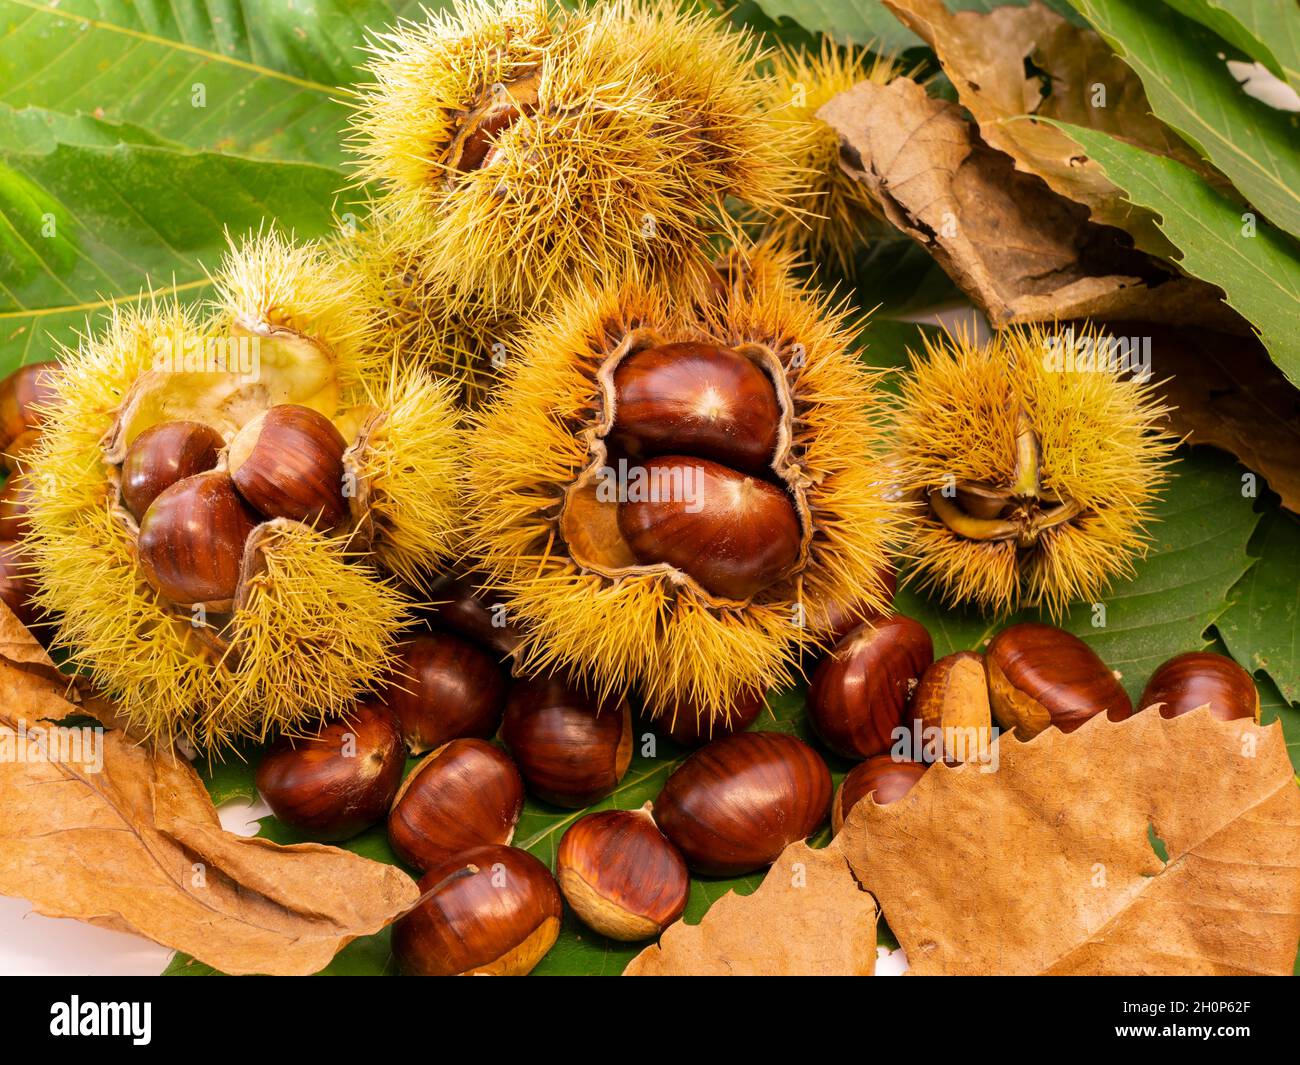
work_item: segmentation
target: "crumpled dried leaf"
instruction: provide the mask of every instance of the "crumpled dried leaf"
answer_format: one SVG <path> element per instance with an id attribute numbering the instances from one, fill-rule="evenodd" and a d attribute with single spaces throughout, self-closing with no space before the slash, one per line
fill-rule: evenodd
<path id="1" fill-rule="evenodd" d="M 1069 736 L 1050 728 L 1026 744 L 1003 735 L 997 772 L 982 773 L 979 766 L 933 766 L 907 796 L 885 807 L 863 802 L 855 806 L 836 840 L 862 883 L 874 893 L 915 974 L 1290 974 L 1300 939 L 1300 797 L 1280 726 L 1220 721 L 1200 710 L 1170 720 L 1148 711 L 1116 724 L 1100 715 Z"/>
<path id="2" fill-rule="evenodd" d="M 1076 25 L 1040 3 L 1000 7 L 988 12 L 949 12 L 941 0 L 884 0 L 899 19 L 931 45 L 964 106 L 973 114 L 985 143 L 1012 156 L 1017 169 L 1041 177 L 1056 192 L 1089 207 L 1093 222 L 1120 227 L 1132 235 L 1139 248 L 1164 257 L 1177 257 L 1177 249 L 1158 231 L 1153 213 L 1129 203 L 1096 163 L 1063 131 L 1026 115 L 1057 119 L 1102 131 L 1150 151 L 1175 158 L 1200 172 L 1209 170 L 1198 155 L 1152 114 L 1140 80 L 1095 31 Z"/>
<path id="3" fill-rule="evenodd" d="M 1038 177 L 1018 171 L 1009 156 L 986 145 L 955 104 L 929 97 L 922 86 L 904 77 L 883 86 L 862 82 L 823 105 L 817 116 L 838 130 L 842 140 L 841 166 L 868 187 L 890 221 L 928 250 L 961 288 L 985 310 L 994 326 L 1076 317 L 1212 324 L 1228 332 L 1249 329 L 1210 285 L 1172 273 L 1172 269 L 1130 247 L 1123 231 L 1089 222 L 1088 208 L 1054 192 Z"/>
<path id="4" fill-rule="evenodd" d="M 140 934 L 231 974 L 301 975 L 317 972 L 350 940 L 379 931 L 418 899 L 415 882 L 399 869 L 316 843 L 282 847 L 264 839 L 239 837 L 224 831 L 197 775 L 181 757 L 133 743 L 120 728 L 102 733 L 102 770 L 92 743 L 62 744 L 65 760 L 0 758 L 0 894 L 29 898 L 37 912 L 52 917 L 73 917 L 104 927 Z M 11 613 L 0 607 L 0 742 L 16 746 L 20 728 L 43 728 L 74 715 L 104 718 L 95 698 L 70 703 L 67 681 Z"/>
<path id="5" fill-rule="evenodd" d="M 800 841 L 787 847 L 753 895 L 741 897 L 730 891 L 713 904 L 698 926 L 677 922 L 664 931 L 658 944 L 647 948 L 627 966 L 623 975 L 873 975 L 875 962 L 877 909 L 874 899 L 856 883 L 844 857 L 833 845 L 816 851 Z"/>

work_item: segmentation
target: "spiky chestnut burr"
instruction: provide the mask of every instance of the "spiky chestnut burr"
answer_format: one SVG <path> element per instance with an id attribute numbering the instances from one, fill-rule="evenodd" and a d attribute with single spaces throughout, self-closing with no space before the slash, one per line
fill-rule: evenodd
<path id="1" fill-rule="evenodd" d="M 831 778 L 824 762 L 810 747 L 794 737 L 772 732 L 747 732 L 724 737 L 697 751 L 671 775 L 654 804 L 654 816 L 664 835 L 681 851 L 693 872 L 714 876 L 739 876 L 770 865 L 789 843 L 808 837 L 825 819 L 831 800 Z"/>
<path id="2" fill-rule="evenodd" d="M 1260 718 L 1260 703 L 1258 690 L 1250 674 L 1240 665 L 1228 657 L 1208 652 L 1199 651 L 1182 654 L 1167 661 L 1158 668 L 1147 683 L 1138 704 L 1139 709 L 1158 709 L 1160 714 L 1168 719 L 1208 705 L 1211 714 L 1222 720 L 1252 719 L 1258 722 Z"/>
<path id="3" fill-rule="evenodd" d="M 0 492 L 0 541 L 16 541 L 24 539 L 29 531 L 29 514 L 32 496 L 30 479 L 22 473 L 14 473 L 9 476 Z"/>
<path id="4" fill-rule="evenodd" d="M 0 468 L 7 472 L 16 470 L 38 438 L 45 415 L 45 410 L 56 398 L 54 379 L 57 375 L 57 365 L 54 361 L 24 365 L 0 381 Z"/>
<path id="5" fill-rule="evenodd" d="M 211 470 L 216 466 L 225 441 L 215 429 L 197 421 L 168 421 L 146 428 L 130 445 L 121 468 L 121 493 L 123 502 L 137 522 L 141 520 L 150 505 L 160 493 L 179 481 L 199 473 Z"/>
<path id="6" fill-rule="evenodd" d="M 1099 599 L 1112 579 L 1133 572 L 1133 560 L 1145 552 L 1149 520 L 1177 441 L 1161 429 L 1164 413 L 1150 385 L 1123 377 L 1116 368 L 1075 366 L 1072 342 L 1103 343 L 1098 335 L 1053 334 L 1038 326 L 1006 330 L 979 347 L 962 337 L 928 340 L 904 386 L 897 431 L 899 484 L 920 506 L 914 532 L 915 580 L 951 602 L 969 601 L 986 610 L 1006 612 L 1022 606 L 1042 607 L 1059 618 L 1071 601 Z"/>
<path id="7" fill-rule="evenodd" d="M 417 884 L 423 900 L 393 926 L 393 951 L 403 973 L 416 976 L 485 975 L 524 975 L 532 970 L 558 938 L 562 909 L 561 895 L 549 870 L 531 854 L 517 848 L 493 845 L 473 848 L 429 869 Z"/>
<path id="8" fill-rule="evenodd" d="M 328 529 L 341 524 L 349 511 L 344 493 L 344 455 L 348 444 L 335 425 L 321 413 L 300 405 L 278 404 L 246 423 L 230 442 L 226 457 L 227 470 L 240 494 L 254 509 L 269 518 L 282 518 Z"/>
<path id="9" fill-rule="evenodd" d="M 835 794 L 832 806 L 832 831 L 838 833 L 853 807 L 868 796 L 872 796 L 877 805 L 888 805 L 904 797 L 924 774 L 927 767 L 922 763 L 896 760 L 892 755 L 878 755 L 855 766 L 845 777 Z"/>
<path id="10" fill-rule="evenodd" d="M 683 705 L 670 708 L 660 719 L 661 730 L 675 743 L 684 747 L 694 748 L 727 735 L 744 731 L 757 720 L 766 704 L 764 693 L 754 689 L 747 689 L 740 692 L 725 714 L 716 716 L 702 713 L 697 706 Z"/>
<path id="11" fill-rule="evenodd" d="M 556 876 L 566 901 L 583 922 L 596 931 L 612 939 L 629 942 L 652 938 L 681 916 L 689 897 L 689 876 L 683 856 L 666 839 L 655 824 L 649 803 L 639 810 L 609 810 L 586 815 L 574 823 L 563 835 L 556 858 Z"/>
<path id="12" fill-rule="evenodd" d="M 38 620 L 40 612 L 35 600 L 36 589 L 30 557 L 20 542 L 0 542 L 0 599 L 26 628 L 30 629 Z"/>

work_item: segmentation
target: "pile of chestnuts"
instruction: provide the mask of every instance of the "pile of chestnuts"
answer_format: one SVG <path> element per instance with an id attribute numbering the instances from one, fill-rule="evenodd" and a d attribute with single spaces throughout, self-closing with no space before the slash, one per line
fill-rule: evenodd
<path id="1" fill-rule="evenodd" d="M 28 515 L 31 503 L 30 477 L 22 471 L 24 460 L 39 436 L 44 409 L 55 399 L 55 391 L 47 381 L 53 363 L 36 363 L 21 367 L 0 382 L 0 468 L 7 476 L 0 494 L 0 599 L 29 630 L 39 625 L 39 610 L 33 600 L 35 588 L 30 561 L 23 543 L 30 530 Z"/>

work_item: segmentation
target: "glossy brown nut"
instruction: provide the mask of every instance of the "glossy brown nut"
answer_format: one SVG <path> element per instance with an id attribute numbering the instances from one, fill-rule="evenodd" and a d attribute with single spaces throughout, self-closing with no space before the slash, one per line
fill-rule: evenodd
<path id="1" fill-rule="evenodd" d="M 777 444 L 781 415 L 773 382 L 752 360 L 731 349 L 696 343 L 675 343 L 636 352 L 621 361 L 614 373 L 615 421 L 610 441 L 633 459 L 673 453 L 709 459 L 745 472 L 760 473 L 770 469 Z"/>
<path id="2" fill-rule="evenodd" d="M 304 739 L 276 741 L 259 766 L 255 778 L 257 788 L 279 820 L 302 835 L 324 843 L 349 839 L 385 817 L 401 782 L 406 753 L 396 719 L 383 707 L 360 703 L 350 715 L 329 722 L 313 736 Z"/>
<path id="3" fill-rule="evenodd" d="M 832 607 L 823 619 L 820 628 L 828 631 L 825 643 L 831 647 L 864 622 L 888 616 L 891 612 L 888 608 L 882 612 L 874 611 L 860 602 L 852 602 Z M 887 564 L 878 571 L 877 579 L 878 591 L 891 606 L 897 592 L 897 570 L 892 564 Z"/>
<path id="4" fill-rule="evenodd" d="M 627 699 L 597 704 L 591 697 L 553 677 L 516 681 L 508 699 L 500 736 L 513 755 L 531 793 L 552 804 L 570 808 L 586 807 L 611 793 L 626 772 L 631 760 L 633 737 Z"/>
<path id="5" fill-rule="evenodd" d="M 809 719 L 819 737 L 834 752 L 848 758 L 868 758 L 889 751 L 896 741 L 895 729 L 911 726 L 907 713 L 908 703 L 921 677 L 933 660 L 933 644 L 928 631 L 918 622 L 901 614 L 864 623 L 843 638 L 815 669 L 808 695 Z"/>
<path id="6" fill-rule="evenodd" d="M 682 852 L 691 871 L 704 875 L 737 876 L 771 865 L 788 844 L 809 837 L 826 818 L 831 799 L 831 777 L 825 764 L 813 749 L 795 737 L 773 732 L 744 732 L 718 739 L 693 754 L 671 775 L 654 804 L 654 816 L 665 836 Z"/>
<path id="7" fill-rule="evenodd" d="M 455 739 L 432 752 L 411 771 L 397 793 L 388 818 L 388 838 L 394 850 L 404 862 L 424 871 L 476 846 L 510 843 L 524 803 L 524 784 L 515 765 L 503 751 L 482 739 Z"/>
<path id="8" fill-rule="evenodd" d="M 394 953 L 403 974 L 416 976 L 485 975 L 524 975 L 532 970 L 558 938 L 562 912 L 561 896 L 552 875 L 538 859 L 518 848 L 493 845 L 471 849 L 428 870 L 417 885 L 424 900 L 394 925 L 392 939 Z"/>
<path id="9" fill-rule="evenodd" d="M 992 713 L 1003 730 L 1015 729 L 1018 737 L 1025 741 L 1050 726 L 1071 733 L 1092 716 L 1105 712 L 1111 721 L 1125 720 L 1132 712 L 1131 702 L 1117 679 L 1095 652 L 1078 637 L 1054 626 L 1028 621 L 1008 627 L 993 637 L 985 657 Z"/>
<path id="10" fill-rule="evenodd" d="M 428 611 L 429 620 L 438 627 L 455 633 L 490 649 L 502 657 L 510 655 L 517 647 L 521 638 L 519 630 L 509 622 L 504 603 L 482 590 L 472 576 L 462 576 L 437 583 L 431 594 L 432 605 Z"/>
<path id="11" fill-rule="evenodd" d="M 26 365 L 16 370 L 0 382 L 0 468 L 12 472 L 37 438 L 47 409 L 58 399 L 53 379 L 58 364 L 52 361 Z"/>
<path id="12" fill-rule="evenodd" d="M 798 559 L 802 535 L 799 519 L 787 491 L 772 484 L 707 460 L 671 454 L 644 463 L 650 483 L 675 486 L 663 493 L 671 498 L 631 500 L 618 504 L 618 525 L 623 536 L 640 564 L 666 563 L 690 576 L 716 598 L 745 601 L 786 574 Z"/>
<path id="13" fill-rule="evenodd" d="M 684 859 L 658 829 L 647 805 L 638 811 L 612 810 L 589 814 L 576 821 L 564 834 L 557 854 L 556 875 L 565 898 L 579 918 L 592 929 L 612 939 L 629 942 L 652 938 L 681 916 L 689 897 L 689 876 Z"/>
<path id="14" fill-rule="evenodd" d="M 890 755 L 879 755 L 857 765 L 845 777 L 835 795 L 832 810 L 832 829 L 837 834 L 852 808 L 868 795 L 874 795 L 874 801 L 880 805 L 886 805 L 896 801 L 907 794 L 928 768 L 922 763 L 896 760 Z"/>
<path id="15" fill-rule="evenodd" d="M 1162 717 L 1172 718 L 1207 705 L 1214 717 L 1222 720 L 1245 719 L 1260 720 L 1260 704 L 1258 690 L 1250 674 L 1232 658 L 1208 652 L 1189 652 L 1166 661 L 1157 669 L 1148 682 L 1138 705 L 1145 710 L 1159 704 Z"/>
<path id="16" fill-rule="evenodd" d="M 714 739 L 746 730 L 756 721 L 765 705 L 765 698 L 761 691 L 751 689 L 738 694 L 726 718 L 715 718 L 698 712 L 694 707 L 682 704 L 669 707 L 657 723 L 664 734 L 681 747 L 698 747 Z"/>
<path id="17" fill-rule="evenodd" d="M 152 426 L 141 433 L 129 447 L 121 468 L 121 495 L 126 507 L 138 521 L 161 492 L 181 480 L 212 469 L 216 466 L 224 441 L 216 430 L 202 423 L 191 421 L 171 421 Z"/>
<path id="18" fill-rule="evenodd" d="M 143 575 L 160 594 L 178 606 L 228 601 L 236 594 L 245 541 L 258 522 L 258 515 L 244 502 L 226 473 L 215 471 L 190 476 L 160 493 L 141 519 L 137 549 Z"/>
<path id="19" fill-rule="evenodd" d="M 268 410 L 244 426 L 231 442 L 228 453 L 228 469 L 240 493 L 259 513 L 328 528 L 338 526 L 347 517 L 348 509 L 344 491 L 343 457 L 347 446 L 343 436 L 329 419 L 311 408 L 284 403 Z"/>
<path id="20" fill-rule="evenodd" d="M 24 539 L 30 531 L 30 520 L 29 516 L 32 504 L 32 483 L 29 477 L 22 473 L 15 473 L 10 475 L 0 492 L 0 541 L 16 541 Z"/>
<path id="21" fill-rule="evenodd" d="M 23 546 L 16 542 L 0 542 L 0 599 L 25 627 L 32 628 L 41 614 L 34 601 L 37 589 L 32 570 L 32 564 Z"/>
<path id="22" fill-rule="evenodd" d="M 941 658 L 928 667 L 921 677 L 913 697 L 908 717 L 914 724 L 919 722 L 926 750 L 925 761 L 942 759 L 952 764 L 986 756 L 992 740 L 992 722 L 987 677 L 982 654 L 964 650 Z"/>
<path id="23" fill-rule="evenodd" d="M 509 689 L 508 679 L 492 653 L 449 632 L 407 637 L 395 647 L 396 662 L 379 688 L 382 701 L 397 715 L 410 750 L 418 754 L 439 747 L 451 740 L 465 737 L 488 738 L 497 730 Z"/>

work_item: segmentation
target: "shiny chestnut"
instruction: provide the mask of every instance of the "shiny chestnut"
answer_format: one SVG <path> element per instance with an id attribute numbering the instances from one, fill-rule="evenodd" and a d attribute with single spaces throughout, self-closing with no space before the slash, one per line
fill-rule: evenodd
<path id="1" fill-rule="evenodd" d="M 870 621 L 889 614 L 888 608 L 882 613 L 871 608 L 859 600 L 847 603 L 832 605 L 821 619 L 818 628 L 827 633 L 826 643 L 831 646 L 838 642 L 865 621 Z M 878 570 L 874 590 L 888 604 L 892 604 L 897 592 L 897 569 L 891 564 L 887 563 Z"/>
<path id="2" fill-rule="evenodd" d="M 283 738 L 275 743 L 258 766 L 255 784 L 277 818 L 289 827 L 315 841 L 332 842 L 348 839 L 381 820 L 387 813 L 400 784 L 406 755 L 397 721 L 385 708 L 371 704 L 359 704 L 350 715 L 327 722 L 314 736 L 298 739 Z"/>
<path id="3" fill-rule="evenodd" d="M 1095 652 L 1079 638 L 1057 627 L 1035 621 L 1013 625 L 999 632 L 990 643 L 985 656 L 992 716 L 1004 730 L 1015 729 L 1018 737 L 1025 741 L 1051 726 L 1070 733 L 1096 714 L 1106 713 L 1111 721 L 1123 720 L 1132 714 L 1132 703 L 1117 679 Z"/>
<path id="4" fill-rule="evenodd" d="M 417 884 L 423 900 L 393 926 L 393 951 L 403 974 L 416 976 L 485 975 L 524 975 L 532 970 L 558 938 L 562 912 L 561 895 L 549 870 L 537 859 L 521 849 L 490 844 L 468 850 L 429 869 Z"/>
<path id="5" fill-rule="evenodd" d="M 24 539 L 30 530 L 30 513 L 32 505 L 33 485 L 30 477 L 22 473 L 15 473 L 10 475 L 0 492 L 0 541 L 15 541 Z"/>
<path id="6" fill-rule="evenodd" d="M 512 654 L 521 640 L 521 633 L 509 620 L 504 602 L 482 588 L 473 576 L 466 575 L 437 583 L 430 596 L 432 603 L 428 611 L 429 619 L 436 627 L 447 630 L 486 647 L 503 657 Z"/>
<path id="7" fill-rule="evenodd" d="M 57 366 L 56 362 L 41 362 L 20 367 L 0 382 L 0 467 L 7 471 L 14 471 L 37 439 L 47 410 L 57 399 L 57 391 L 54 382 Z"/>
<path id="8" fill-rule="evenodd" d="M 832 751 L 845 757 L 863 759 L 887 752 L 896 741 L 895 729 L 909 726 L 906 707 L 920 679 L 933 660 L 933 645 L 929 633 L 919 622 L 902 614 L 865 622 L 841 639 L 814 672 L 808 695 L 809 720 L 817 734 Z"/>
<path id="9" fill-rule="evenodd" d="M 636 941 L 654 937 L 683 914 L 689 895 L 689 876 L 684 859 L 658 829 L 647 805 L 638 811 L 610 810 L 585 815 L 573 824 L 562 837 L 556 860 L 556 875 L 564 897 L 579 918 L 592 929 L 616 941 Z"/>
<path id="10" fill-rule="evenodd" d="M 394 850 L 404 862 L 424 871 L 475 846 L 510 843 L 524 803 L 524 783 L 514 764 L 502 750 L 479 738 L 455 739 L 431 752 L 408 775 L 397 793 L 388 818 L 388 838 Z"/>
<path id="11" fill-rule="evenodd" d="M 926 761 L 943 760 L 954 763 L 985 757 L 992 739 L 992 721 L 987 678 L 983 656 L 975 652 L 961 651 L 936 660 L 923 673 L 915 691 L 908 716 L 913 726 L 921 728 Z"/>
<path id="12" fill-rule="evenodd" d="M 799 558 L 802 534 L 799 519 L 788 491 L 771 483 L 705 459 L 679 455 L 668 455 L 645 462 L 648 484 L 659 486 L 656 498 L 632 499 L 618 504 L 618 528 L 640 564 L 666 563 L 691 576 L 710 596 L 744 602 L 786 574 Z"/>
<path id="13" fill-rule="evenodd" d="M 610 441 L 633 460 L 671 453 L 688 454 L 756 474 L 770 469 L 777 445 L 781 418 L 775 387 L 768 374 L 746 356 L 729 348 L 686 342 L 645 349 L 625 357 L 614 371 L 615 419 Z"/>
<path id="14" fill-rule="evenodd" d="M 831 778 L 825 763 L 811 747 L 794 737 L 773 732 L 746 732 L 724 737 L 695 752 L 669 777 L 654 805 L 655 818 L 665 836 L 681 851 L 690 870 L 703 875 L 737 876 L 769 866 L 789 843 L 809 837 L 826 818 L 831 799 Z"/>
<path id="15" fill-rule="evenodd" d="M 211 470 L 216 466 L 224 441 L 216 430 L 202 423 L 182 420 L 161 423 L 144 430 L 128 448 L 121 470 L 121 492 L 123 503 L 138 522 L 152 503 L 163 490 L 188 477 Z"/>
<path id="16" fill-rule="evenodd" d="M 725 717 L 701 713 L 697 707 L 680 703 L 668 708 L 659 720 L 659 727 L 674 743 L 684 747 L 698 747 L 712 740 L 748 729 L 758 718 L 766 704 L 763 692 L 751 688 L 738 694 Z"/>
<path id="17" fill-rule="evenodd" d="M 237 589 L 245 541 L 258 522 L 258 516 L 239 495 L 227 473 L 212 471 L 185 478 L 161 492 L 149 507 L 140 523 L 137 551 L 142 573 L 154 588 L 173 603 L 184 606 L 233 600 Z"/>
<path id="18" fill-rule="evenodd" d="M 411 636 L 400 641 L 395 649 L 396 661 L 380 686 L 380 699 L 399 717 L 405 738 L 413 753 L 423 753 L 460 737 L 488 738 L 497 730 L 510 686 L 507 677 L 493 655 L 477 645 L 450 633 L 436 633 Z"/>
<path id="19" fill-rule="evenodd" d="M 227 467 L 240 494 L 260 513 L 328 528 L 341 524 L 349 513 L 344 492 L 344 455 L 347 445 L 341 433 L 327 417 L 310 408 L 289 403 L 272 407 L 243 426 L 228 446 Z"/>
<path id="20" fill-rule="evenodd" d="M 1232 658 L 1208 652 L 1199 651 L 1182 654 L 1167 661 L 1158 668 L 1147 683 L 1138 705 L 1144 710 L 1158 706 L 1162 717 L 1170 718 L 1207 706 L 1212 715 L 1222 720 L 1247 719 L 1260 720 L 1260 703 L 1258 690 L 1250 674 Z"/>
<path id="21" fill-rule="evenodd" d="M 633 737 L 627 699 L 598 702 L 584 692 L 552 677 L 516 681 L 507 701 L 500 736 L 515 759 L 530 792 L 551 804 L 571 808 L 585 807 L 610 794 L 626 772 L 631 760 Z"/>
<path id="22" fill-rule="evenodd" d="M 836 793 L 832 807 L 832 829 L 837 834 L 852 808 L 869 794 L 878 805 L 886 805 L 901 799 L 925 773 L 927 767 L 922 763 L 897 760 L 890 755 L 879 755 L 856 765 L 845 777 Z"/>
<path id="23" fill-rule="evenodd" d="M 32 628 L 41 613 L 33 600 L 37 590 L 32 571 L 32 565 L 22 544 L 15 542 L 0 542 L 0 599 L 25 627 Z"/>

